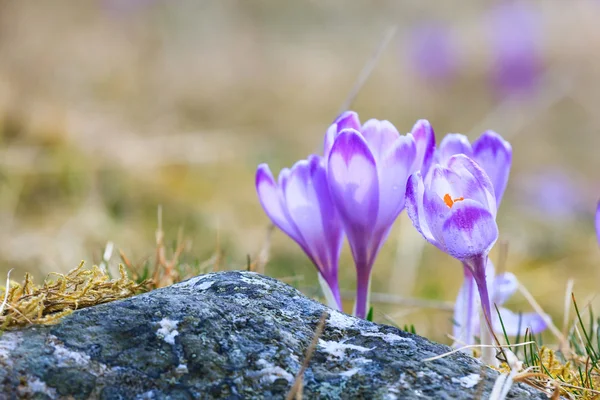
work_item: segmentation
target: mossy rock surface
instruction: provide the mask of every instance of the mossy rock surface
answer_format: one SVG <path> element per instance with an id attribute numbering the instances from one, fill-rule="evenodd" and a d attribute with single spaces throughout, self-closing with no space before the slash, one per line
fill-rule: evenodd
<path id="1" fill-rule="evenodd" d="M 222 272 L 200 276 L 178 284 L 127 299 L 76 311 L 53 326 L 36 326 L 5 332 L 0 337 L 0 399 L 213 399 L 283 399 L 291 387 L 325 306 L 306 297 L 295 289 L 274 279 L 249 272 Z M 303 394 L 305 399 L 403 399 L 422 398 L 455 399 L 488 398 L 497 373 L 464 354 L 456 354 L 431 362 L 421 360 L 449 351 L 448 347 L 386 325 L 379 325 L 330 310 L 327 323 L 309 367 L 304 374 Z M 515 384 L 507 398 L 544 399 L 544 395 L 526 386 Z"/>

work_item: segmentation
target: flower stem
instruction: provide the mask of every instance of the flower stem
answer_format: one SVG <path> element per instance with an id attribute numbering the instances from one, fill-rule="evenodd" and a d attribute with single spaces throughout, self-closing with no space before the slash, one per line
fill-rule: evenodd
<path id="1" fill-rule="evenodd" d="M 369 307 L 370 287 L 370 268 L 366 266 L 361 266 L 357 265 L 357 276 L 356 297 L 354 309 L 354 315 L 360 318 L 366 318 Z"/>
<path id="2" fill-rule="evenodd" d="M 485 324 L 481 323 L 480 322 L 481 328 L 480 340 L 482 345 L 487 346 L 494 344 L 494 336 L 492 324 L 492 320 L 491 307 L 486 277 L 486 268 L 488 260 L 487 255 L 472 259 L 469 264 L 479 292 L 481 302 L 482 312 L 481 319 L 485 320 Z M 482 361 L 488 365 L 497 366 L 498 362 L 495 356 L 495 349 L 491 347 L 482 347 Z"/>

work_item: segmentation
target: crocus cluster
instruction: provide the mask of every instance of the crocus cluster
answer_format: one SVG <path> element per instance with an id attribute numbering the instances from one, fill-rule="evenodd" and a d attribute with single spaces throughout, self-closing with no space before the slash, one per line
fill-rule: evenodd
<path id="1" fill-rule="evenodd" d="M 355 314 L 364 318 L 368 311 L 370 278 L 375 259 L 395 220 L 405 207 L 413 224 L 427 241 L 462 262 L 465 280 L 458 296 L 455 311 L 455 335 L 458 343 L 472 344 L 479 330 L 482 344 L 491 344 L 491 338 L 498 325 L 498 316 L 492 313 L 492 304 L 501 305 L 516 290 L 518 283 L 513 274 L 505 273 L 496 276 L 488 255 L 498 236 L 496 214 L 507 184 L 512 160 L 512 146 L 495 132 L 488 131 L 472 144 L 463 134 L 448 134 L 436 149 L 434 132 L 429 122 L 422 120 L 417 122 L 410 133 L 402 136 L 390 122 L 372 119 L 361 125 L 357 113 L 345 112 L 336 119 L 326 132 L 323 156 L 313 155 L 280 172 L 277 183 L 266 164 L 259 165 L 256 177 L 256 185 L 261 203 L 267 214 L 276 225 L 298 243 L 319 271 L 319 278 L 329 305 L 341 311 L 341 303 L 337 277 L 340 252 L 344 234 L 348 240 L 355 263 L 357 276 Z M 536 333 L 545 328 L 545 316 L 530 314 L 517 315 L 501 308 L 501 315 L 508 334 L 528 326 Z M 492 354 L 485 360 L 491 363 Z"/>
<path id="2" fill-rule="evenodd" d="M 273 223 L 299 244 L 318 270 L 322 288 L 330 305 L 341 310 L 341 303 L 337 278 L 339 257 L 344 233 L 347 237 L 355 263 L 357 276 L 355 314 L 364 319 L 368 311 L 371 272 L 378 253 L 389 232 L 394 221 L 404 208 L 406 185 L 409 176 L 415 171 L 428 168 L 434 155 L 434 134 L 427 121 L 418 121 L 410 134 L 401 135 L 390 122 L 372 119 L 362 124 L 355 112 L 345 112 L 338 117 L 325 133 L 324 156 L 311 155 L 308 160 L 298 162 L 290 169 L 282 170 L 276 183 L 267 165 L 263 164 L 258 167 L 256 178 L 256 186 L 261 204 Z"/>

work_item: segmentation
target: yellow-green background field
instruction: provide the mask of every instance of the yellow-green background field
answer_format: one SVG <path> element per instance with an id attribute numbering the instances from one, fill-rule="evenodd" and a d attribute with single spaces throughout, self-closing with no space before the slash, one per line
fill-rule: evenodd
<path id="1" fill-rule="evenodd" d="M 20 281 L 26 271 L 34 273 L 39 284 L 48 272 L 67 272 L 83 259 L 97 264 L 108 240 L 137 264 L 153 258 L 158 205 L 162 205 L 167 243 L 175 241 L 180 227 L 191 242 L 183 261 L 193 263 L 209 259 L 218 247 L 225 252 L 218 269 L 245 269 L 248 253 L 254 261 L 265 246 L 269 222 L 258 202 L 254 186 L 254 171 L 259 162 L 268 162 L 274 172 L 321 148 L 324 132 L 345 101 L 360 72 L 392 25 L 398 30 L 352 105 L 362 118 L 390 119 L 401 132 L 408 132 L 419 117 L 431 120 L 439 142 L 446 132 L 462 132 L 474 140 L 484 129 L 495 129 L 514 145 L 513 173 L 498 218 L 502 240 L 510 244 L 505 267 L 516 275 L 561 328 L 566 280 L 575 278 L 575 293 L 583 302 L 595 294 L 600 283 L 600 254 L 593 227 L 593 214 L 600 189 L 600 27 L 597 23 L 600 3 L 589 0 L 535 2 L 542 23 L 539 43 L 543 64 L 539 90 L 516 101 L 501 100 L 491 89 L 488 76 L 493 60 L 486 13 L 493 2 L 387 1 L 359 2 L 333 1 L 177 1 L 155 0 L 20 2 L 0 0 L 0 275 L 15 267 L 12 278 Z M 463 278 L 460 264 L 423 241 L 403 213 L 378 259 L 373 273 L 373 292 L 452 303 Z M 414 75 L 406 55 L 412 28 L 429 19 L 443 21 L 457 34 L 463 59 L 456 78 L 449 82 L 429 82 Z M 266 274 L 286 279 L 310 295 L 319 295 L 315 269 L 295 244 L 280 231 L 273 232 Z M 444 342 L 451 329 L 450 311 L 375 302 L 375 321 L 415 324 L 417 332 Z M 354 266 L 345 247 L 340 272 L 342 289 L 354 289 Z M 509 302 L 512 309 L 529 311 L 530 305 L 518 294 Z M 563 180 L 551 188 L 541 181 Z M 113 270 L 119 261 L 116 251 L 111 260 Z M 352 310 L 352 301 L 345 302 L 346 311 Z"/>

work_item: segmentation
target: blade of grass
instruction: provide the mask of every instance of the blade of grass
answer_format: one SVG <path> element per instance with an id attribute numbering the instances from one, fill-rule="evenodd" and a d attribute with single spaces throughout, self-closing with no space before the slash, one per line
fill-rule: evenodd
<path id="1" fill-rule="evenodd" d="M 582 319 L 576 300 L 574 294 L 572 294 L 573 303 L 574 305 L 577 317 L 578 320 L 584 335 L 586 341 L 585 346 L 588 352 L 591 351 L 597 360 L 597 358 L 598 358 L 595 351 L 594 350 L 592 345 L 591 347 L 591 341 L 588 333 Z"/>

